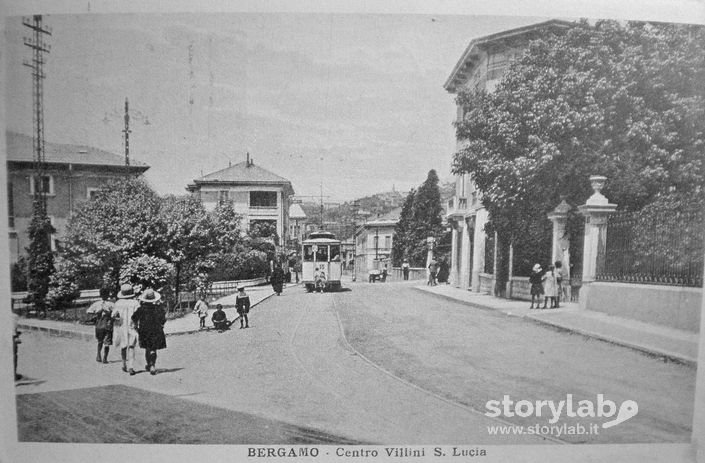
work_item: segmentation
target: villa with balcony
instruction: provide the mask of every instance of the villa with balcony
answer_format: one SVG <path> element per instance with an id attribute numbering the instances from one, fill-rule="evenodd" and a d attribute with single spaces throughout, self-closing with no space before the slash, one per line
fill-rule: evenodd
<path id="1" fill-rule="evenodd" d="M 363 223 L 356 228 L 354 236 L 354 270 L 356 279 L 363 281 L 367 278 L 370 271 L 382 269 L 386 263 L 390 274 L 392 269 L 391 260 L 394 232 L 400 216 L 401 208 L 396 208 L 388 213 Z"/>
<path id="2" fill-rule="evenodd" d="M 456 175 L 456 187 L 455 196 L 448 200 L 446 218 L 453 229 L 450 280 L 456 287 L 478 291 L 492 291 L 492 275 L 496 275 L 496 269 L 492 268 L 496 261 L 493 242 L 493 237 L 487 237 L 484 229 L 488 219 L 488 214 L 481 203 L 481 192 L 477 190 L 469 174 Z M 543 22 L 505 31 L 472 40 L 444 84 L 444 88 L 451 94 L 456 95 L 462 90 L 478 90 L 493 91 L 513 61 L 519 58 L 532 40 L 540 37 L 548 32 L 559 32 L 571 27 L 571 23 L 559 20 L 550 20 Z M 457 121 L 462 121 L 469 108 L 457 105 Z M 462 148 L 463 140 L 457 140 L 457 149 Z"/>
<path id="3" fill-rule="evenodd" d="M 242 218 L 242 227 L 246 230 L 257 224 L 269 224 L 275 227 L 281 245 L 289 242 L 289 209 L 290 197 L 294 195 L 294 191 L 290 181 L 256 165 L 248 154 L 246 161 L 236 164 L 194 180 L 186 189 L 192 194 L 200 198 L 206 210 L 213 210 L 220 204 L 224 204 L 234 209 Z"/>

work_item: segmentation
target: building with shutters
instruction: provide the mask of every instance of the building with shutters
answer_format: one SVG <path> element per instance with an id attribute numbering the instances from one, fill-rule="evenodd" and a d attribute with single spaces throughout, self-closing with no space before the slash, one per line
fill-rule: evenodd
<path id="1" fill-rule="evenodd" d="M 290 181 L 254 164 L 248 153 L 246 161 L 236 164 L 194 180 L 192 184 L 187 185 L 188 191 L 200 198 L 207 211 L 213 210 L 220 204 L 225 204 L 233 208 L 235 212 L 242 216 L 242 228 L 247 231 L 257 224 L 270 225 L 275 229 L 281 245 L 288 244 L 290 235 L 289 226 L 289 210 L 290 198 L 295 194 Z"/>
<path id="2" fill-rule="evenodd" d="M 43 178 L 39 179 L 35 177 L 33 139 L 29 136 L 13 132 L 7 132 L 7 178 L 10 261 L 15 264 L 20 256 L 25 256 L 29 242 L 28 229 L 32 218 L 34 194 L 41 188 L 46 192 L 47 214 L 56 231 L 51 240 L 52 249 L 57 250 L 69 219 L 72 213 L 78 206 L 111 181 L 128 176 L 139 176 L 150 168 L 145 164 L 133 161 L 130 166 L 126 166 L 124 157 L 116 154 L 85 145 L 62 144 L 45 142 L 46 169 Z"/>
<path id="3" fill-rule="evenodd" d="M 492 275 L 497 274 L 489 264 L 496 261 L 492 236 L 489 241 L 483 229 L 488 220 L 488 214 L 481 202 L 481 192 L 477 190 L 469 174 L 456 175 L 456 193 L 448 202 L 446 208 L 446 219 L 453 227 L 450 282 L 457 287 L 477 291 L 491 291 L 493 284 Z M 492 92 L 513 61 L 519 58 L 532 40 L 544 36 L 549 33 L 559 33 L 571 27 L 570 21 L 550 20 L 543 22 L 505 31 L 477 38 L 471 41 L 444 84 L 445 90 L 454 95 L 465 89 Z M 469 108 L 457 105 L 456 121 L 462 121 Z M 457 150 L 461 149 L 463 141 L 457 140 Z"/>

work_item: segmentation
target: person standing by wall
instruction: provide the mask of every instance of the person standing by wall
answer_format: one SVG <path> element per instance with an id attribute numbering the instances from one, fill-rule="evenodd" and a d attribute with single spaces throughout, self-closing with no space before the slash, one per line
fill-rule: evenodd
<path id="1" fill-rule="evenodd" d="M 250 301 L 249 296 L 245 293 L 245 289 L 242 285 L 238 289 L 238 293 L 236 297 L 236 309 L 240 317 L 240 329 L 249 328 L 249 324 L 248 315 L 250 307 Z"/>
<path id="2" fill-rule="evenodd" d="M 427 284 L 431 286 L 436 286 L 437 284 L 436 277 L 438 269 L 438 264 L 436 260 L 432 259 L 428 267 L 429 271 L 429 279 Z"/>
<path id="3" fill-rule="evenodd" d="M 113 340 L 113 303 L 109 300 L 110 290 L 106 287 L 100 288 L 100 300 L 93 303 L 86 312 L 94 315 L 96 319 L 95 330 L 95 335 L 98 343 L 96 361 L 106 364 L 108 363 L 107 357 Z"/>
<path id="4" fill-rule="evenodd" d="M 404 259 L 401 268 L 402 268 L 403 278 L 406 282 L 409 278 L 410 266 L 408 260 L 409 259 Z"/>
<path id="5" fill-rule="evenodd" d="M 562 261 L 556 261 L 554 264 L 555 268 L 557 285 L 557 294 L 556 299 L 555 308 L 559 308 L 561 299 L 565 302 L 568 301 L 567 290 L 567 286 L 569 283 L 565 270 L 562 265 Z"/>
<path id="6" fill-rule="evenodd" d="M 152 289 L 148 289 L 139 297 L 140 306 L 134 313 L 131 319 L 139 335 L 139 346 L 145 350 L 145 359 L 146 361 L 145 370 L 149 371 L 151 375 L 156 375 L 156 369 L 157 351 L 166 348 L 166 340 L 163 327 L 166 321 L 165 313 L 160 303 L 161 299 L 161 295 Z"/>
<path id="7" fill-rule="evenodd" d="M 543 309 L 549 308 L 548 305 L 549 298 L 551 303 L 550 308 L 555 308 L 558 291 L 556 274 L 553 265 L 549 265 L 547 272 L 543 275 L 542 279 L 544 283 L 543 288 L 545 297 L 544 298 L 544 304 Z"/>
<path id="8" fill-rule="evenodd" d="M 542 273 L 541 274 L 542 269 L 540 265 L 536 263 L 533 268 L 529 280 L 531 287 L 530 291 L 531 295 L 531 303 L 530 310 L 534 308 L 534 301 L 536 301 L 536 309 L 540 308 L 541 297 L 543 296 Z"/>
<path id="9" fill-rule="evenodd" d="M 139 303 L 135 298 L 136 295 L 133 287 L 129 284 L 123 284 L 118 294 L 113 313 L 113 339 L 115 347 L 121 349 L 121 356 L 123 365 L 122 370 L 132 375 L 136 374 L 133 367 L 135 356 L 135 347 L 137 343 L 138 335 L 132 322 L 132 317 L 134 313 L 139 307 Z"/>

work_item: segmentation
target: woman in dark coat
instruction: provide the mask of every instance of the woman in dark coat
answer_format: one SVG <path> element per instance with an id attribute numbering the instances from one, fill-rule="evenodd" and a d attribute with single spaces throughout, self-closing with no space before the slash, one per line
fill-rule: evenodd
<path id="1" fill-rule="evenodd" d="M 275 265 L 274 269 L 270 278 L 270 281 L 272 285 L 273 289 L 278 296 L 280 295 L 282 291 L 285 278 L 285 274 L 283 270 L 280 265 Z"/>
<path id="2" fill-rule="evenodd" d="M 166 340 L 163 328 L 166 320 L 164 311 L 159 303 L 161 299 L 161 295 L 152 289 L 148 289 L 143 293 L 139 299 L 141 305 L 135 312 L 132 317 L 135 328 L 138 333 L 139 346 L 145 350 L 145 358 L 147 363 L 145 367 L 152 375 L 156 375 L 156 370 L 157 350 L 166 348 Z"/>

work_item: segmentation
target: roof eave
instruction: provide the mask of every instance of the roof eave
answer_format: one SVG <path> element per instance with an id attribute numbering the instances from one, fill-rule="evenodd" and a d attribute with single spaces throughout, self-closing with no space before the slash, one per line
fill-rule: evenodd
<path id="1" fill-rule="evenodd" d="M 529 25 L 477 38 L 472 40 L 446 80 L 443 87 L 448 93 L 456 93 L 457 86 L 453 85 L 458 75 L 463 69 L 468 61 L 473 55 L 473 49 L 497 41 L 506 39 L 530 32 L 539 29 L 548 27 L 559 29 L 566 29 L 573 26 L 572 22 L 561 20 L 553 19 L 543 22 Z"/>

